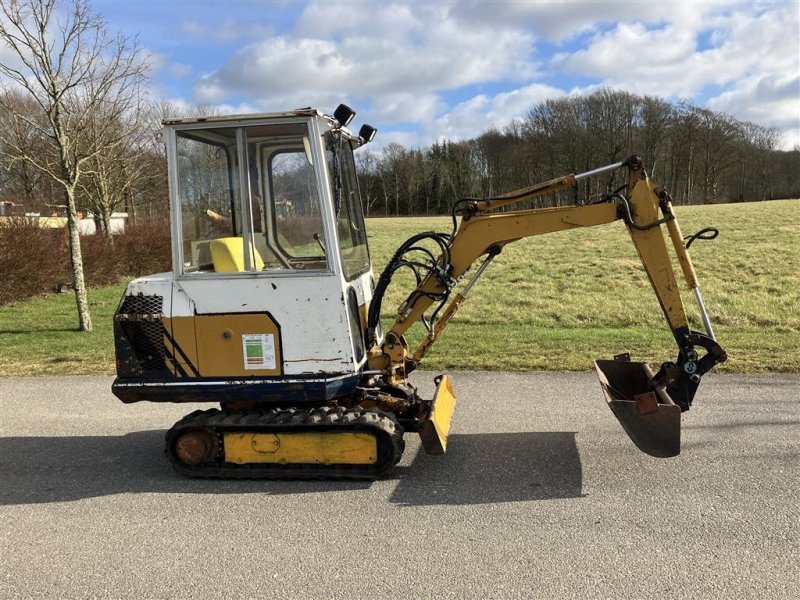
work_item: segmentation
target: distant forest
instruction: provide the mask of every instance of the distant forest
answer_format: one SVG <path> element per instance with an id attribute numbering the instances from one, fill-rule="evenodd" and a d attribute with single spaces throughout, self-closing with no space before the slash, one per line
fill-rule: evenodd
<path id="1" fill-rule="evenodd" d="M 466 141 L 443 141 L 421 149 L 408 149 L 394 142 L 377 153 L 364 148 L 356 153 L 366 214 L 373 216 L 446 214 L 458 198 L 495 195 L 562 175 L 583 172 L 625 159 L 634 153 L 640 156 L 650 177 L 669 191 L 677 204 L 724 203 L 800 197 L 800 147 L 790 151 L 777 150 L 780 132 L 684 102 L 672 104 L 659 98 L 603 89 L 589 95 L 548 100 L 533 107 L 524 118 Z M 578 187 L 553 197 L 537 199 L 537 205 L 569 204 L 591 198 L 621 185 L 622 172 L 617 172 L 582 181 Z"/>

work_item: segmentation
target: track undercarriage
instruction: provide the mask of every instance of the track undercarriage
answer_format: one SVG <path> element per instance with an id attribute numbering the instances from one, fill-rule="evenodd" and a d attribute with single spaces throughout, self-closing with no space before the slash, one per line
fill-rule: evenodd
<path id="1" fill-rule="evenodd" d="M 379 410 L 327 406 L 311 409 L 222 410 L 214 409 L 192 413 L 173 426 L 166 434 L 166 453 L 175 468 L 183 474 L 197 477 L 258 479 L 267 478 L 300 478 L 375 479 L 385 474 L 400 460 L 404 448 L 403 429 L 392 415 Z"/>
<path id="2" fill-rule="evenodd" d="M 405 445 L 403 435 L 407 432 L 419 432 L 427 453 L 440 454 L 444 452 L 455 399 L 449 380 L 440 376 L 434 401 L 418 399 L 412 387 L 407 393 L 361 393 L 323 406 L 279 408 L 245 408 L 229 404 L 220 409 L 199 410 L 189 414 L 171 428 L 166 435 L 166 455 L 176 470 L 185 475 L 207 478 L 274 479 L 376 479 L 388 473 L 401 458 Z"/>

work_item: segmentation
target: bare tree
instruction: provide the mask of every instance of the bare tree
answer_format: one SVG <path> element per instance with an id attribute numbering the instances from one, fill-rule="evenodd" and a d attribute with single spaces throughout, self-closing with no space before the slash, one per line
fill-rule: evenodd
<path id="1" fill-rule="evenodd" d="M 376 191 L 376 179 L 375 174 L 377 170 L 377 156 L 368 150 L 362 150 L 355 154 L 355 161 L 359 176 L 360 188 L 365 216 L 369 217 L 378 199 Z"/>
<path id="2" fill-rule="evenodd" d="M 0 145 L 0 165 L 2 169 L 4 195 L 10 195 L 17 201 L 22 203 L 26 210 L 34 210 L 42 199 L 42 173 L 28 162 L 20 158 L 20 153 L 14 149 L 24 149 L 23 154 L 41 154 L 46 151 L 46 147 L 36 129 L 32 128 L 27 122 L 16 118 L 9 111 L 0 109 L 0 130 L 4 131 L 4 138 L 14 140 L 10 148 L 4 144 Z M 16 91 L 5 93 L 6 97 L 1 106 L 14 106 L 15 110 L 28 115 L 29 119 L 43 125 L 45 117 L 40 108 L 33 100 Z"/>
<path id="3" fill-rule="evenodd" d="M 136 124 L 128 122 L 119 124 L 119 129 L 130 131 L 124 144 L 114 145 L 105 145 L 85 163 L 79 185 L 80 194 L 78 204 L 86 207 L 100 223 L 104 234 L 111 242 L 111 217 L 113 213 L 130 202 L 137 187 L 149 176 L 147 156 L 149 149 L 146 140 L 148 133 L 140 124 L 140 113 L 128 116 L 136 120 Z M 96 127 L 105 120 L 105 116 L 100 113 L 94 117 L 91 127 Z"/>
<path id="4" fill-rule="evenodd" d="M 73 282 L 78 312 L 79 329 L 86 332 L 92 329 L 83 273 L 83 266 L 77 222 L 76 195 L 85 165 L 102 152 L 122 145 L 130 134 L 130 115 L 139 111 L 147 66 L 140 48 L 135 40 L 110 33 L 101 17 L 92 12 L 87 0 L 68 0 L 61 11 L 55 0 L 3 0 L 0 4 L 0 41 L 15 61 L 0 62 L 0 74 L 7 78 L 6 88 L 16 87 L 31 97 L 46 115 L 45 124 L 40 124 L 12 106 L 0 105 L 2 109 L 40 133 L 52 151 L 41 155 L 26 152 L 0 131 L 0 139 L 6 152 L 17 152 L 18 156 L 53 178 L 63 189 L 66 208 Z M 103 121 L 94 119 L 99 114 L 105 115 Z"/>

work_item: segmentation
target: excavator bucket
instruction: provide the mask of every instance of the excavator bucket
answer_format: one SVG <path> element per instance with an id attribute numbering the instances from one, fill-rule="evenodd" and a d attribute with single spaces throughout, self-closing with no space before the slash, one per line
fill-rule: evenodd
<path id="1" fill-rule="evenodd" d="M 646 363 L 630 361 L 626 354 L 625 358 L 610 360 L 596 360 L 595 365 L 602 389 L 609 406 L 630 438 L 639 449 L 652 456 L 663 458 L 677 456 L 680 452 L 680 434 L 681 408 L 672 401 L 664 390 L 653 390 L 651 383 L 654 375 Z"/>

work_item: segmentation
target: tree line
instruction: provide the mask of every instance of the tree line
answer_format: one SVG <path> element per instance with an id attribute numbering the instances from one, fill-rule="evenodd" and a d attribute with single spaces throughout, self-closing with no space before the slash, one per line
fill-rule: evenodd
<path id="1" fill-rule="evenodd" d="M 780 132 L 685 102 L 671 103 L 661 98 L 602 88 L 589 95 L 546 100 L 532 107 L 524 118 L 513 121 L 502 129 L 491 129 L 476 138 L 463 141 L 439 141 L 427 148 L 409 149 L 392 142 L 378 153 L 363 149 L 356 153 L 366 213 L 374 216 L 447 214 L 455 201 L 464 197 L 489 197 L 569 173 L 578 173 L 623 160 L 638 153 L 651 177 L 670 192 L 677 204 L 691 204 L 752 201 L 800 196 L 800 149 L 780 151 Z M 537 201 L 539 206 L 569 204 L 593 198 L 621 185 L 619 172 L 582 181 L 576 188 Z"/>

